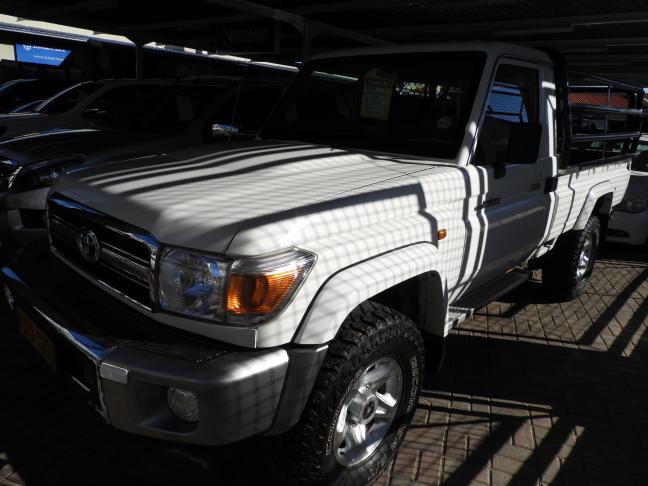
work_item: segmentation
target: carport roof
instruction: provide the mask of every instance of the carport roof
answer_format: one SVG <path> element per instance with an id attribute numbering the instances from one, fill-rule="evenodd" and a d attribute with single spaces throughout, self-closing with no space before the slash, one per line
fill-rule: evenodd
<path id="1" fill-rule="evenodd" d="M 310 1 L 288 0 L 184 0 L 180 2 L 109 0 L 62 1 L 58 0 L 0 0 L 0 12 L 15 16 L 81 27 L 125 36 L 140 44 L 153 41 L 222 53 L 247 54 L 254 59 L 293 62 L 314 53 L 347 47 L 444 40 L 498 40 L 558 50 L 566 55 L 571 65 L 581 71 L 591 71 L 631 83 L 648 86 L 648 0 L 541 0 L 320 0 Z M 253 42 L 241 50 L 237 48 L 249 40 L 251 35 Z"/>

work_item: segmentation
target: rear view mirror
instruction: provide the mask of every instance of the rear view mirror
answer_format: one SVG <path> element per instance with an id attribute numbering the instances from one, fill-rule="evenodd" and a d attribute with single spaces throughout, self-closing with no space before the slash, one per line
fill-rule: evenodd
<path id="1" fill-rule="evenodd" d="M 538 123 L 516 123 L 511 126 L 507 153 L 506 162 L 510 164 L 532 164 L 537 161 L 542 132 L 542 124 Z"/>
<path id="2" fill-rule="evenodd" d="M 213 138 L 219 138 L 223 137 L 228 138 L 234 138 L 240 136 L 240 130 L 236 127 L 232 125 L 224 124 L 212 124 L 211 133 Z"/>

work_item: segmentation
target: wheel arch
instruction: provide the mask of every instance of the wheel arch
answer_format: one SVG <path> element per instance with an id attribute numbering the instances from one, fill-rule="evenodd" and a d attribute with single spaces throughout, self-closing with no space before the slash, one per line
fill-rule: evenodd
<path id="1" fill-rule="evenodd" d="M 447 296 L 445 280 L 439 268 L 439 258 L 436 246 L 426 242 L 406 246 L 371 258 L 337 272 L 330 277 L 318 291 L 301 323 L 293 341 L 298 344 L 322 344 L 330 341 L 335 337 L 343 322 L 353 309 L 367 300 L 373 300 L 401 312 L 411 318 L 424 333 L 443 338 L 447 306 Z"/>
<path id="2" fill-rule="evenodd" d="M 601 225 L 601 234 L 605 234 L 612 209 L 612 205 L 614 193 L 614 187 L 609 180 L 596 185 L 589 190 L 582 208 L 572 230 L 580 231 L 584 229 L 587 222 L 592 215 L 598 215 Z"/>

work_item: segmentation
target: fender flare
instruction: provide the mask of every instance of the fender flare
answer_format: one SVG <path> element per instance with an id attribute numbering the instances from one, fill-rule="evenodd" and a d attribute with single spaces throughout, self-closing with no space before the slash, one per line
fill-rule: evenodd
<path id="1" fill-rule="evenodd" d="M 320 288 L 303 319 L 292 342 L 303 345 L 327 343 L 334 338 L 345 319 L 355 307 L 379 293 L 411 278 L 430 272 L 438 273 L 445 288 L 445 281 L 439 271 L 439 257 L 437 247 L 427 241 L 410 245 L 376 256 L 341 270 L 332 275 Z M 447 311 L 447 296 L 444 289 L 443 301 L 445 305 L 444 309 L 443 324 Z M 443 337 L 443 330 L 429 329 L 434 333 L 440 332 Z"/>
<path id="2" fill-rule="evenodd" d="M 609 194 L 614 194 L 614 187 L 610 181 L 606 180 L 590 188 L 578 217 L 572 229 L 578 231 L 583 230 L 594 210 L 598 201 L 602 198 Z M 612 208 L 603 208 L 609 212 Z"/>

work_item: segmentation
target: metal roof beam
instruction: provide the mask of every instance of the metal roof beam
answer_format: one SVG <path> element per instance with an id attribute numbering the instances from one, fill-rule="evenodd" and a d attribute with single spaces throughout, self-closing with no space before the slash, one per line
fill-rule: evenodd
<path id="1" fill-rule="evenodd" d="M 648 37 L 620 37 L 618 38 L 596 38 L 578 39 L 528 40 L 521 39 L 513 42 L 529 45 L 540 46 L 572 47 L 576 48 L 580 46 L 587 48 L 599 46 L 608 47 L 625 47 L 640 46 L 644 45 L 648 46 Z"/>
<path id="2" fill-rule="evenodd" d="M 314 34 L 327 34 L 342 38 L 363 44 L 372 45 L 389 45 L 393 44 L 392 42 L 377 38 L 373 36 L 342 28 L 329 24 L 305 18 L 301 15 L 255 3 L 247 0 L 203 0 L 204 2 L 224 7 L 290 24 L 301 33 L 308 31 Z"/>
<path id="3" fill-rule="evenodd" d="M 397 7 L 403 7 L 415 4 L 424 5 L 426 9 L 433 10 L 458 6 L 456 1 L 435 2 L 431 0 L 426 0 L 415 2 L 411 0 L 357 0 L 353 2 L 340 2 L 324 4 L 319 4 L 286 9 L 284 11 L 292 14 L 303 15 L 348 12 L 366 10 L 374 10 Z M 121 28 L 132 30 L 149 30 L 161 28 L 195 27 L 213 25 L 243 22 L 258 19 L 259 14 L 239 14 L 232 15 L 201 17 L 191 19 L 126 25 Z M 516 3 L 520 0 L 469 0 L 461 3 L 461 7 L 471 7 L 487 5 Z"/>
<path id="4" fill-rule="evenodd" d="M 87 0 L 60 6 L 50 7 L 36 11 L 35 15 L 43 15 L 67 13 L 82 11 L 88 9 L 103 9 L 122 2 L 124 0 Z"/>
<path id="5" fill-rule="evenodd" d="M 349 1 L 308 5 L 287 9 L 287 11 L 304 15 L 374 10 L 390 8 L 413 6 L 422 6 L 429 10 L 435 10 L 447 8 L 465 8 L 494 5 L 499 4 L 511 4 L 518 3 L 520 0 L 471 0 L 461 1 L 411 0 L 356 0 L 352 2 Z"/>
<path id="6" fill-rule="evenodd" d="M 226 15 L 205 17 L 189 19 L 170 21 L 146 23 L 125 25 L 121 27 L 124 30 L 130 30 L 135 31 L 139 30 L 150 31 L 158 29 L 173 28 L 180 30 L 223 24 L 238 23 L 259 19 L 259 15 L 247 14 L 236 14 L 234 15 Z"/>
<path id="7" fill-rule="evenodd" d="M 400 26 L 382 27 L 362 30 L 367 34 L 378 35 L 400 34 L 405 36 L 415 34 L 429 34 L 459 32 L 489 32 L 498 30 L 523 29 L 527 30 L 577 26 L 611 24 L 638 23 L 648 22 L 648 11 L 640 12 L 627 12 L 587 15 L 582 15 L 559 17 L 545 17 L 525 19 L 507 19 L 492 21 L 433 24 L 411 26 Z M 461 3 L 457 3 L 456 7 L 461 7 Z"/>

